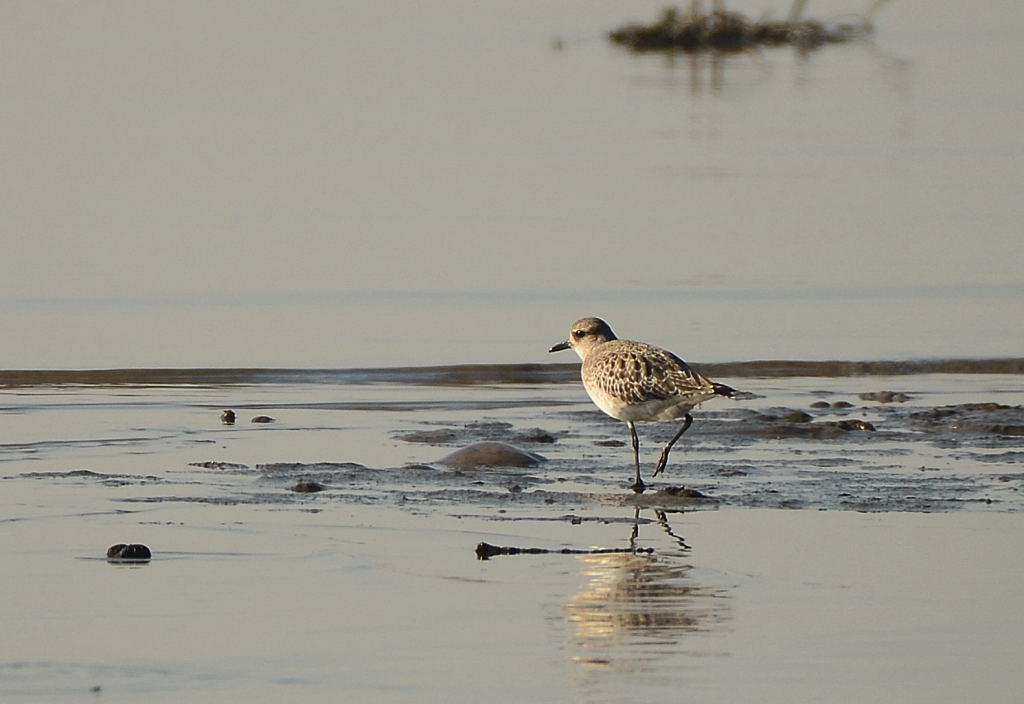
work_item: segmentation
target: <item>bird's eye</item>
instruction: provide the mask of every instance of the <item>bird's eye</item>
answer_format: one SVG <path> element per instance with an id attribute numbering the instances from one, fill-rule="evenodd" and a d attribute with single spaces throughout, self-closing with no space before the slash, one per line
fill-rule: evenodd
<path id="1" fill-rule="evenodd" d="M 574 337 L 578 339 L 583 337 L 586 335 L 586 331 L 581 329 L 577 329 L 579 330 L 574 330 L 572 333 L 573 337 Z"/>

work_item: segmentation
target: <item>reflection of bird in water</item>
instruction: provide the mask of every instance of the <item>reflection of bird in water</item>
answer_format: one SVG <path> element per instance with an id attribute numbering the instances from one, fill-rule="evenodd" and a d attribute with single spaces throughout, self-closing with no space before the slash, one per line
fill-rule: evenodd
<path id="1" fill-rule="evenodd" d="M 680 536 L 674 532 L 668 520 L 666 510 L 656 509 L 654 511 L 658 522 L 666 534 L 670 536 L 679 546 L 685 550 L 689 550 L 690 546 L 686 542 L 684 537 Z M 630 549 L 637 550 L 636 541 L 639 535 L 640 515 L 640 508 L 636 507 L 634 511 L 634 523 L 629 542 Z"/>
<path id="2" fill-rule="evenodd" d="M 630 431 L 635 463 L 635 481 L 631 488 L 640 494 L 646 488 L 640 474 L 639 443 L 634 422 L 683 420 L 682 426 L 664 448 L 652 476 L 656 476 L 664 470 L 672 447 L 694 421 L 689 412 L 698 404 L 717 395 L 731 397 L 737 392 L 730 387 L 710 380 L 694 371 L 681 359 L 669 351 L 645 343 L 618 339 L 606 322 L 598 318 L 589 317 L 578 320 L 572 325 L 568 339 L 551 347 L 550 352 L 572 348 L 582 360 L 581 375 L 585 389 L 592 400 L 606 415 L 625 421 Z"/>
<path id="3" fill-rule="evenodd" d="M 649 556 L 620 553 L 603 555 L 585 555 L 580 557 L 581 570 L 588 583 L 564 605 L 574 629 L 574 641 L 581 652 L 573 659 L 583 664 L 603 666 L 615 669 L 633 669 L 645 653 L 616 650 L 618 646 L 637 645 L 650 639 L 667 641 L 699 629 L 700 618 L 688 611 L 685 602 L 692 598 L 685 580 L 686 567 L 668 567 Z"/>
<path id="4" fill-rule="evenodd" d="M 581 652 L 574 660 L 585 665 L 627 670 L 641 668 L 643 661 L 672 652 L 679 639 L 689 634 L 709 631 L 724 620 L 727 603 L 723 589 L 696 582 L 690 575 L 691 567 L 679 561 L 679 557 L 632 553 L 582 555 L 578 558 L 586 584 L 564 607 L 574 628 L 576 644 Z M 672 531 L 665 512 L 657 511 L 657 521 L 673 540 L 684 546 L 681 538 Z M 638 529 L 635 522 L 630 538 L 630 546 L 634 548 Z M 639 522 L 639 508 L 635 517 Z"/>

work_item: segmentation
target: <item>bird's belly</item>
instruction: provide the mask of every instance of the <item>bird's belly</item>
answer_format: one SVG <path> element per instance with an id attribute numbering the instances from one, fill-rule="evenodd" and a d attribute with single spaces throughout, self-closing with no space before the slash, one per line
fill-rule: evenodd
<path id="1" fill-rule="evenodd" d="M 619 420 L 640 422 L 661 421 L 671 420 L 684 417 L 694 406 L 706 397 L 675 397 L 667 399 L 654 399 L 634 404 L 627 403 L 616 397 L 601 393 L 600 391 L 592 392 L 588 390 L 592 400 L 604 413 Z"/>

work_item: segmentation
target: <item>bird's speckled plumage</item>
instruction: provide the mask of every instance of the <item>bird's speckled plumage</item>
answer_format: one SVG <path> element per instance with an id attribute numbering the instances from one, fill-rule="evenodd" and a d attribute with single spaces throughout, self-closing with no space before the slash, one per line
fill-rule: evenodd
<path id="1" fill-rule="evenodd" d="M 583 358 L 581 373 L 585 389 L 598 406 L 607 414 L 621 420 L 649 421 L 679 419 L 700 402 L 715 395 L 713 383 L 692 370 L 685 362 L 666 350 L 644 343 L 615 339 L 590 347 Z"/>
<path id="2" fill-rule="evenodd" d="M 638 446 L 634 422 L 684 419 L 684 426 L 666 446 L 654 474 L 658 474 L 664 469 L 670 449 L 692 422 L 689 412 L 698 404 L 716 395 L 733 396 L 733 388 L 713 382 L 692 369 L 675 354 L 647 343 L 618 339 L 606 322 L 598 318 L 588 317 L 573 322 L 568 340 L 551 347 L 552 352 L 572 348 L 582 360 L 581 375 L 585 389 L 592 400 L 603 412 L 628 424 L 632 436 L 637 473 L 634 489 L 642 492 L 644 485 L 640 478 Z"/>

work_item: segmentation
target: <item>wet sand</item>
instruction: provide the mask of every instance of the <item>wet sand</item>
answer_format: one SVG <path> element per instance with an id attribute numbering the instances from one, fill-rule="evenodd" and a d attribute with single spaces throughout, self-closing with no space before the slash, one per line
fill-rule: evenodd
<path id="1" fill-rule="evenodd" d="M 555 366 L 534 368 L 527 382 L 522 368 L 391 370 L 387 379 L 360 372 L 235 372 L 233 379 L 137 372 L 134 379 L 5 381 L 0 401 L 7 434 L 0 448 L 3 558 L 9 585 L 0 612 L 8 636 L 0 647 L 0 695 L 6 701 L 171 701 L 278 700 L 615 702 L 672 699 L 682 690 L 696 701 L 1012 701 L 1020 678 L 1014 665 L 1024 643 L 1021 503 L 1024 379 L 1020 374 L 752 375 L 716 376 L 752 394 L 747 400 L 706 403 L 655 490 L 638 497 L 628 490 L 630 456 L 625 428 L 594 411 L 578 383 Z M 453 450 L 478 442 L 505 442 L 547 459 L 531 467 L 474 467 L 440 463 Z M 145 543 L 154 553 L 146 564 L 109 564 L 104 551 L 116 543 Z M 672 427 L 642 426 L 642 459 L 650 466 Z M 478 543 L 552 552 L 476 558 Z M 222 425 L 222 409 L 233 408 L 243 423 Z M 699 500 L 671 490 L 683 486 L 709 497 Z M 300 482 L 317 482 L 323 491 L 295 491 Z M 250 424 L 250 416 L 273 415 L 274 424 Z"/>

